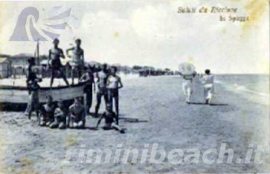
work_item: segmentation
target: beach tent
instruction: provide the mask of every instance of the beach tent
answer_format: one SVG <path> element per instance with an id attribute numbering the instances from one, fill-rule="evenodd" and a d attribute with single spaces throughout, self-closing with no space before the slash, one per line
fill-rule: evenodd
<path id="1" fill-rule="evenodd" d="M 8 58 L 0 58 L 0 77 L 2 78 L 6 78 L 10 76 L 11 74 L 11 61 L 8 60 Z"/>

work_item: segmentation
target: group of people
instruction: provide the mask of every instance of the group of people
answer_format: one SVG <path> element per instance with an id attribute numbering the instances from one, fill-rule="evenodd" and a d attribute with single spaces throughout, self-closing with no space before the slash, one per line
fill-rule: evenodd
<path id="1" fill-rule="evenodd" d="M 94 67 L 88 66 L 86 68 L 84 61 L 84 51 L 81 47 L 81 39 L 75 39 L 75 46 L 66 50 L 66 54 L 73 59 L 69 62 L 72 67 L 72 84 L 74 84 L 74 75 L 77 71 L 78 79 L 78 83 L 84 83 L 85 86 L 84 91 L 86 101 L 83 106 L 81 98 L 75 98 L 72 105 L 68 106 L 62 101 L 58 101 L 56 107 L 53 103 L 53 97 L 49 95 L 47 97 L 47 102 L 41 108 L 39 105 L 39 91 L 40 87 L 38 83 L 42 81 L 42 79 L 37 77 L 36 73 L 32 70 L 35 63 L 34 57 L 28 60 L 29 65 L 28 67 L 27 86 L 29 90 L 29 100 L 27 108 L 25 112 L 29 119 L 31 119 L 32 112 L 36 112 L 40 126 L 47 126 L 51 128 L 58 128 L 63 129 L 68 127 L 79 128 L 84 128 L 85 126 L 86 115 L 91 115 L 96 118 L 101 117 L 97 124 L 97 128 L 103 118 L 105 121 L 105 125 L 104 129 L 109 129 L 114 128 L 122 132 L 124 131 L 118 126 L 119 122 L 119 89 L 123 87 L 121 79 L 117 74 L 117 67 L 109 67 L 104 63 L 98 71 Z M 53 48 L 49 50 L 48 62 L 48 66 L 47 66 L 51 73 L 50 88 L 52 87 L 55 76 L 62 77 L 68 87 L 69 83 L 63 71 L 63 67 L 60 58 L 65 58 L 64 52 L 59 46 L 59 39 L 53 39 Z M 205 76 L 200 79 L 204 87 L 205 104 L 210 104 L 212 98 L 214 79 L 214 77 L 207 68 L 205 71 Z M 182 74 L 183 80 L 182 88 L 186 98 L 186 103 L 191 104 L 191 96 L 193 92 L 193 81 L 196 76 L 196 71 L 192 74 L 186 75 Z M 90 114 L 92 103 L 93 91 L 96 92 L 96 104 L 94 114 Z M 98 113 L 103 97 L 106 107 L 106 111 L 100 116 Z M 115 109 L 115 113 L 113 110 L 113 105 Z"/>
<path id="2" fill-rule="evenodd" d="M 212 96 L 213 96 L 214 84 L 214 76 L 209 69 L 206 69 L 205 72 L 205 74 L 200 80 L 203 85 L 204 90 L 204 94 L 205 104 L 211 104 Z M 183 92 L 186 97 L 186 102 L 187 104 L 191 104 L 191 98 L 193 91 L 193 83 L 194 79 L 196 76 L 197 75 L 195 71 L 194 73 L 189 75 L 185 75 L 181 74 L 181 75 L 183 78 L 182 88 Z"/>
<path id="3" fill-rule="evenodd" d="M 92 115 L 93 117 L 100 118 L 96 127 L 98 127 L 102 119 L 105 119 L 105 125 L 103 128 L 107 130 L 113 128 L 121 132 L 125 131 L 118 126 L 119 122 L 119 89 L 123 87 L 121 79 L 117 74 L 117 67 L 113 66 L 109 68 L 107 64 L 103 64 L 99 70 L 96 70 L 95 67 L 89 66 L 86 67 L 84 63 L 84 50 L 80 47 L 81 43 L 81 39 L 75 40 L 76 46 L 67 50 L 66 52 L 68 56 L 71 50 L 73 52 L 71 64 L 73 71 L 71 72 L 78 72 L 78 83 L 84 83 L 85 104 L 82 104 L 82 98 L 75 98 L 73 104 L 69 106 L 63 101 L 57 101 L 56 105 L 54 104 L 52 95 L 48 95 L 46 103 L 41 108 L 39 102 L 39 91 L 40 87 L 38 83 L 42 81 L 42 79 L 37 77 L 36 73 L 32 70 L 35 63 L 34 57 L 28 60 L 28 74 L 26 82 L 29 92 L 29 100 L 25 114 L 31 119 L 32 112 L 36 112 L 38 120 L 40 126 L 47 126 L 51 128 L 57 128 L 64 129 L 68 127 L 77 128 L 84 128 L 85 126 L 86 115 Z M 65 58 L 64 54 L 62 49 L 58 47 L 59 42 L 58 38 L 53 40 L 54 47 L 49 52 L 48 66 L 51 72 L 51 77 L 50 86 L 52 89 L 53 82 L 55 77 L 58 76 L 62 77 L 68 87 L 69 83 L 63 72 L 62 64 L 60 58 Z M 96 105 L 94 114 L 89 113 L 91 112 L 93 91 L 96 92 Z M 104 98 L 106 110 L 101 116 L 98 114 L 102 99 Z M 74 84 L 74 76 L 72 76 L 72 84 Z M 115 112 L 113 111 L 113 107 L 115 108 Z"/>

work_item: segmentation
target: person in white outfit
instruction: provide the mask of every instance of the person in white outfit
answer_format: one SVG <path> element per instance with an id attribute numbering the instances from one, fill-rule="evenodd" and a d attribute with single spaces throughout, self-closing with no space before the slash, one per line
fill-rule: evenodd
<path id="1" fill-rule="evenodd" d="M 191 96 L 193 92 L 193 78 L 194 78 L 196 74 L 194 71 L 194 73 L 190 75 L 186 75 L 180 74 L 183 78 L 182 87 L 183 92 L 186 97 L 186 103 L 189 104 L 190 104 L 191 100 Z"/>
<path id="2" fill-rule="evenodd" d="M 205 69 L 205 73 L 206 75 L 202 78 L 202 82 L 204 87 L 204 96 L 206 104 L 210 104 L 212 99 L 214 86 L 214 77 L 211 73 L 209 69 L 207 69 L 206 71 Z"/>

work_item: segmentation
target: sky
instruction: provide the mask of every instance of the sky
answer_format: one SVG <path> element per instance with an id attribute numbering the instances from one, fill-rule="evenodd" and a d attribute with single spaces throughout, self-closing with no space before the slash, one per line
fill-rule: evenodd
<path id="1" fill-rule="evenodd" d="M 82 40 L 82 47 L 85 52 L 85 57 L 87 61 L 93 61 L 104 62 L 112 64 L 118 63 L 124 65 L 144 65 L 153 66 L 159 68 L 169 68 L 173 70 L 177 70 L 180 63 L 185 62 L 190 62 L 194 64 L 198 72 L 202 72 L 207 68 L 211 69 L 213 73 L 265 73 L 269 74 L 269 9 L 267 0 L 211 0 L 207 1 L 197 0 L 118 0 L 102 1 L 49 1 L 43 2 L 39 1 L 21 2 L 0 2 L 1 9 L 5 9 L 0 12 L 0 22 L 1 26 L 0 31 L 0 53 L 10 54 L 29 53 L 34 53 L 36 43 L 31 36 L 33 33 L 28 29 L 32 20 L 35 28 L 47 41 L 40 41 L 40 54 L 48 54 L 48 50 L 52 47 L 52 39 L 45 34 L 41 29 L 59 34 L 60 46 L 64 50 L 74 45 L 74 39 L 79 38 Z M 18 23 L 18 19 L 22 12 L 26 7 L 33 7 L 38 10 L 39 18 L 35 20 L 31 14 L 26 15 L 24 27 L 26 28 L 28 41 L 18 41 L 10 40 Z M 179 7 L 196 7 L 198 11 L 202 7 L 210 8 L 214 6 L 223 7 L 238 8 L 237 13 L 208 14 L 182 14 L 177 12 Z M 235 22 L 229 21 L 221 22 L 219 19 L 220 15 L 239 17 L 249 16 L 250 20 L 247 22 Z M 50 18 L 58 15 L 68 10 L 71 9 L 70 15 L 64 19 L 58 20 L 47 20 Z M 66 21 L 67 25 L 64 29 L 57 29 L 48 27 L 48 25 L 62 24 Z"/>

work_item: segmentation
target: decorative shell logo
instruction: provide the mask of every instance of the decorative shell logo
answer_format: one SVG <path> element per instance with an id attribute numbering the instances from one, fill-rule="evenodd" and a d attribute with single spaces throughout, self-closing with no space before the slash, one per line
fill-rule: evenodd
<path id="1" fill-rule="evenodd" d="M 56 38 L 60 37 L 61 31 L 62 31 L 66 28 L 68 23 L 68 19 L 70 16 L 71 12 L 71 8 L 67 9 L 64 9 L 60 6 L 56 6 L 58 7 L 54 7 L 49 11 L 45 11 L 43 8 L 42 11 L 41 16 L 39 12 L 36 7 L 27 7 L 22 10 L 17 20 L 16 26 L 15 27 L 13 33 L 10 38 L 10 41 L 47 41 Z"/>

